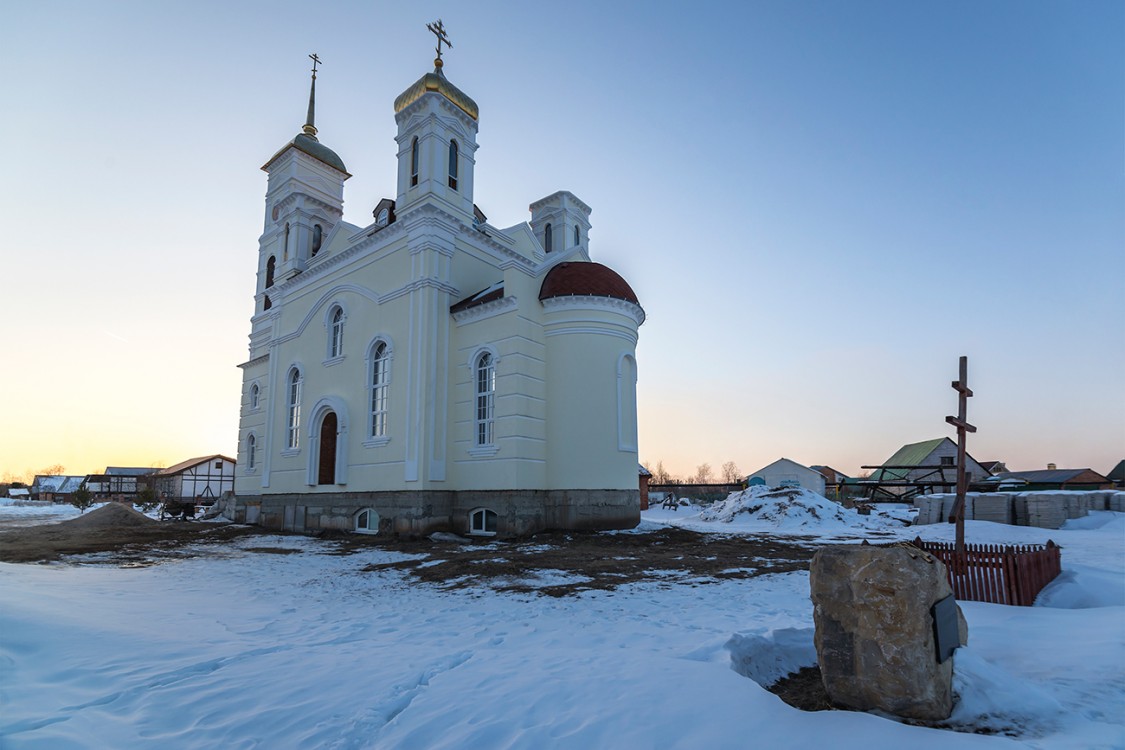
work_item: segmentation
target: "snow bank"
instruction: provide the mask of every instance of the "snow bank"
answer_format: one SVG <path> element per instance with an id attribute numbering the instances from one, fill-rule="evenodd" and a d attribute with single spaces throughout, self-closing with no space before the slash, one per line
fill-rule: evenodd
<path id="1" fill-rule="evenodd" d="M 699 515 L 701 521 L 729 523 L 737 519 L 771 526 L 781 529 L 834 528 L 867 527 L 873 525 L 872 520 L 804 488 L 770 488 L 763 486 L 753 486 L 744 491 L 732 493 L 727 498 L 703 510 Z M 884 525 L 883 521 L 874 518 L 874 525 Z"/>

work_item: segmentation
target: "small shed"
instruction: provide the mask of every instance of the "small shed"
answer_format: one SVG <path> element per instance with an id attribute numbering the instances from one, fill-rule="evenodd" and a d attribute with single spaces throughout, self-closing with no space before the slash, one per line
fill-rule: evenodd
<path id="1" fill-rule="evenodd" d="M 640 503 L 640 510 L 646 510 L 649 508 L 649 484 L 652 475 L 643 465 L 639 465 L 639 481 Z"/>
<path id="2" fill-rule="evenodd" d="M 781 487 L 786 486 L 803 488 L 821 495 L 825 494 L 825 476 L 818 471 L 787 458 L 782 458 L 747 476 L 747 483 L 763 483 L 770 487 Z"/>

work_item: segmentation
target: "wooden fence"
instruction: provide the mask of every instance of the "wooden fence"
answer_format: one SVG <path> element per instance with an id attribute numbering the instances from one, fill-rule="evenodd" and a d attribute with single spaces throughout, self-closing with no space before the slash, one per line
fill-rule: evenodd
<path id="1" fill-rule="evenodd" d="M 929 542 L 916 538 L 912 544 L 936 556 L 946 565 L 950 583 L 957 599 L 1031 607 L 1040 591 L 1061 572 L 1061 549 L 1050 540 L 1044 545 L 1021 545 L 1011 546 L 966 544 L 964 555 L 960 558 L 956 555 L 953 543 Z"/>

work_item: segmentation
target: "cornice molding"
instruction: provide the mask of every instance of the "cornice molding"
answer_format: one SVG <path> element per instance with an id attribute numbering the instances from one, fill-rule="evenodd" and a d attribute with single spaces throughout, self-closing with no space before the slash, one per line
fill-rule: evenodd
<path id="1" fill-rule="evenodd" d="M 560 312 L 568 310 L 593 310 L 616 313 L 627 317 L 633 320 L 638 327 L 647 319 L 644 310 L 638 305 L 629 301 L 610 297 L 587 295 L 572 295 L 570 296 L 553 297 L 540 301 L 546 312 Z"/>
<path id="2" fill-rule="evenodd" d="M 237 365 L 238 368 L 246 369 L 267 362 L 270 357 L 269 352 Z"/>
<path id="3" fill-rule="evenodd" d="M 458 326 L 479 321 L 518 309 L 518 299 L 514 296 L 509 296 L 451 314 L 454 320 Z"/>

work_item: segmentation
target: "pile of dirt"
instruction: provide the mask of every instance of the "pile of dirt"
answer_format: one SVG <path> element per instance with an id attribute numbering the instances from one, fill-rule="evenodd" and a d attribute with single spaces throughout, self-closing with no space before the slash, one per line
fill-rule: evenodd
<path id="1" fill-rule="evenodd" d="M 204 523 L 177 521 L 156 521 L 125 504 L 109 503 L 79 517 L 56 523 L 23 527 L 0 533 L 0 562 L 20 563 L 57 561 L 66 557 L 108 552 L 108 561 L 149 564 L 162 558 L 182 556 L 181 549 L 188 545 L 219 542 L 262 533 L 260 528 L 228 524 Z"/>
<path id="2" fill-rule="evenodd" d="M 61 522 L 60 525 L 77 529 L 101 530 L 115 528 L 124 528 L 151 525 L 159 522 L 136 510 L 131 506 L 115 502 L 111 502 L 78 517 Z"/>

